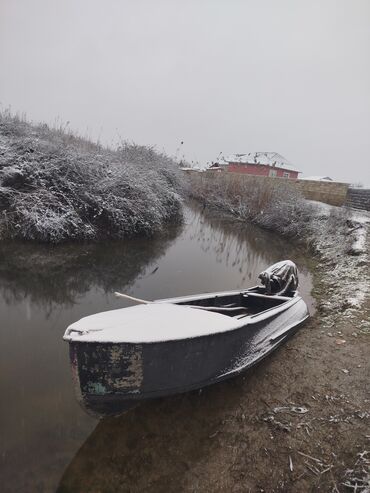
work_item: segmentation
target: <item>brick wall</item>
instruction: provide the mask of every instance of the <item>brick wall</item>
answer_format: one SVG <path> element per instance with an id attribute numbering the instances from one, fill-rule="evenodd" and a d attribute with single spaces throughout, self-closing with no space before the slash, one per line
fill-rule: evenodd
<path id="1" fill-rule="evenodd" d="M 243 173 L 258 176 L 270 176 L 270 170 L 273 170 L 276 174 L 277 177 L 285 178 L 284 173 L 289 173 L 289 179 L 297 179 L 298 175 L 298 171 L 293 171 L 271 166 L 255 164 L 250 163 L 246 164 L 235 163 L 231 162 L 226 169 L 229 172 L 239 173 Z"/>
<path id="2" fill-rule="evenodd" d="M 306 199 L 320 201 L 331 205 L 340 206 L 344 205 L 346 202 L 349 185 L 344 183 L 326 181 L 304 180 L 298 180 L 294 183 Z"/>
<path id="3" fill-rule="evenodd" d="M 349 188 L 348 191 L 346 205 L 353 208 L 365 210 L 370 211 L 370 188 L 365 189 L 357 188 Z"/>

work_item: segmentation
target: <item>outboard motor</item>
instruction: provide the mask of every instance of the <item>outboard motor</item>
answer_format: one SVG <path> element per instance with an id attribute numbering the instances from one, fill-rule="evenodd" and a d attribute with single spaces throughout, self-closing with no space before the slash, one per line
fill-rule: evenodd
<path id="1" fill-rule="evenodd" d="M 266 294 L 271 295 L 282 295 L 296 291 L 298 287 L 298 273 L 296 265 L 291 260 L 285 260 L 272 265 L 260 274 L 259 277 L 266 290 Z"/>

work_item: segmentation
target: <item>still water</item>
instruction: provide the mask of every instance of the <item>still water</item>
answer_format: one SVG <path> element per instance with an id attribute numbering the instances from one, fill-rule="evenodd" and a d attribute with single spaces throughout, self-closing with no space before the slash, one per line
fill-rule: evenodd
<path id="1" fill-rule="evenodd" d="M 115 299 L 112 293 L 117 290 L 145 299 L 152 299 L 212 291 L 242 288 L 254 285 L 260 271 L 276 261 L 289 258 L 297 263 L 300 274 L 301 292 L 307 303 L 312 307 L 311 278 L 303 253 L 273 234 L 242 224 L 191 205 L 185 209 L 184 225 L 171 227 L 162 237 L 101 244 L 67 245 L 55 248 L 23 244 L 4 244 L 0 246 L 0 461 L 1 492 L 51 492 L 56 490 L 65 469 L 97 425 L 97 420 L 84 413 L 75 400 L 68 361 L 68 346 L 61 339 L 67 325 L 84 316 L 100 311 L 128 306 L 128 302 Z"/>

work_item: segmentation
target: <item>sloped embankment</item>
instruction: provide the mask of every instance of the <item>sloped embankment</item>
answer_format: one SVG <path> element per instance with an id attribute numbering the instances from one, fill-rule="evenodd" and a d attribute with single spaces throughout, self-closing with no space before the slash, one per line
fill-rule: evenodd
<path id="1" fill-rule="evenodd" d="M 191 194 L 206 206 L 231 214 L 240 221 L 251 221 L 259 226 L 275 232 L 294 241 L 307 246 L 310 251 L 316 254 L 322 267 L 327 274 L 322 280 L 326 287 L 326 296 L 322 303 L 328 303 L 341 313 L 345 309 L 360 306 L 369 295 L 370 287 L 369 257 L 367 248 L 370 225 L 370 212 L 358 211 L 344 207 L 337 207 L 318 202 L 305 200 L 295 188 L 287 180 L 277 179 L 262 179 L 258 177 L 247 177 L 225 173 L 210 174 L 204 173 L 190 175 Z M 331 295 L 331 301 L 327 300 Z"/>
<path id="2" fill-rule="evenodd" d="M 241 178 L 222 188 L 222 177 L 216 177 L 216 187 L 222 194 L 206 195 L 200 179 L 193 189 L 194 195 L 207 205 L 231 213 L 240 220 L 252 221 L 306 245 L 315 258 L 314 279 L 314 295 L 317 302 L 317 312 L 297 336 L 266 362 L 255 369 L 244 382 L 238 382 L 241 388 L 238 403 L 231 412 L 227 426 L 215 425 L 210 437 L 217 435 L 219 448 L 232 447 L 233 454 L 227 452 L 219 459 L 205 465 L 202 472 L 221 467 L 229 473 L 217 478 L 218 489 L 205 480 L 205 491 L 245 491 L 237 487 L 241 478 L 246 491 L 297 491 L 368 492 L 370 485 L 369 427 L 370 423 L 368 378 L 370 373 L 370 213 L 308 201 L 289 192 L 288 184 L 283 183 L 279 191 L 279 181 L 270 189 L 270 184 L 264 190 L 261 180 L 255 188 L 245 184 Z M 260 209 L 252 207 L 262 196 L 264 200 Z M 249 453 L 244 453 L 244 442 Z"/>
<path id="3" fill-rule="evenodd" d="M 68 240 L 92 240 L 104 238 L 121 238 L 140 234 L 149 235 L 161 229 L 167 221 L 181 215 L 181 182 L 183 178 L 175 162 L 166 155 L 156 152 L 153 148 L 124 143 L 116 150 L 108 149 L 76 136 L 62 128 L 53 130 L 46 125 L 34 125 L 4 112 L 0 117 L 0 239 L 16 238 L 56 243 Z"/>

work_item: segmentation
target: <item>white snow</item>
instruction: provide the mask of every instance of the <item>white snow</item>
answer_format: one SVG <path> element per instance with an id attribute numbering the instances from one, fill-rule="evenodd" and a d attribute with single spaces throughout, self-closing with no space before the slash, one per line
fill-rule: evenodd
<path id="1" fill-rule="evenodd" d="M 358 254 L 365 253 L 366 251 L 366 240 L 367 234 L 366 227 L 362 226 L 354 233 L 354 240 L 351 247 L 351 250 L 353 254 Z"/>
<path id="2" fill-rule="evenodd" d="M 357 225 L 355 229 L 352 232 L 352 244 L 351 248 L 352 254 L 356 254 L 358 255 L 362 254 L 366 254 L 368 230 L 370 226 L 370 213 L 366 211 L 360 211 L 351 209 L 353 223 Z"/>
<path id="3" fill-rule="evenodd" d="M 217 163 L 222 164 L 228 164 L 229 162 L 245 164 L 248 163 L 253 164 L 257 164 L 273 166 L 291 171 L 298 171 L 288 160 L 278 153 L 274 152 L 247 152 L 249 153 L 237 154 L 232 154 L 225 157 L 224 156 L 220 157 Z"/>
<path id="4" fill-rule="evenodd" d="M 204 310 L 189 306 L 183 306 L 175 304 L 179 298 L 160 300 L 151 303 L 98 313 L 81 319 L 68 327 L 64 335 L 64 340 L 71 341 L 112 343 L 143 343 L 160 342 L 192 338 L 234 330 L 251 323 L 262 323 L 271 317 L 271 310 L 265 310 L 259 313 L 238 319 L 217 313 Z M 273 311 L 274 316 L 283 313 L 283 317 L 288 317 L 288 321 L 293 319 L 295 323 L 303 320 L 307 315 L 307 306 L 299 295 L 293 297 L 287 302 L 275 307 Z M 198 299 L 203 295 L 194 295 Z M 193 297 L 185 297 L 189 299 Z"/>
<path id="5" fill-rule="evenodd" d="M 327 262 L 333 266 L 330 275 L 331 279 L 329 289 L 331 293 L 331 300 L 330 312 L 343 314 L 343 310 L 350 312 L 360 308 L 370 294 L 370 272 L 367 266 L 369 261 L 369 247 L 370 213 L 343 207 L 337 207 L 315 201 L 308 201 L 312 208 L 312 217 L 310 223 L 312 234 L 312 242 L 316 250 L 321 255 L 323 263 Z"/>
<path id="6" fill-rule="evenodd" d="M 326 203 L 312 200 L 306 200 L 306 202 L 310 204 L 317 216 L 318 215 L 322 215 L 329 216 L 331 212 L 335 209 L 342 209 L 339 207 L 333 206 Z"/>
<path id="7" fill-rule="evenodd" d="M 166 303 L 152 303 L 145 305 L 141 305 L 98 313 L 90 316 L 85 317 L 69 326 L 66 331 L 64 339 L 85 342 L 112 342 L 147 343 L 196 337 L 231 330 L 246 324 L 227 316 L 185 306 Z"/>
<path id="8" fill-rule="evenodd" d="M 301 177 L 300 180 L 320 181 L 327 181 L 331 182 L 333 181 L 332 178 L 331 178 L 327 176 L 310 176 L 306 177 Z"/>

